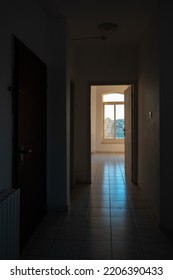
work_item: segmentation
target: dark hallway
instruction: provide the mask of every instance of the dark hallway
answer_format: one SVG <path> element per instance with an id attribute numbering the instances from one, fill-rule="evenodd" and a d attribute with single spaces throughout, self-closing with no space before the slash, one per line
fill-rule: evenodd
<path id="1" fill-rule="evenodd" d="M 172 102 L 170 102 L 173 58 L 173 42 L 170 35 L 172 31 L 172 8 L 171 3 L 155 0 L 109 1 L 51 0 L 6 0 L 1 4 L 0 15 L 1 23 L 0 28 L 1 38 L 0 51 L 0 163 L 0 259 L 5 260 L 68 260 L 128 260 L 156 260 L 173 260 L 173 210 L 172 165 L 168 163 L 168 154 L 170 162 L 173 147 L 170 132 L 172 128 Z M 27 96 L 33 101 L 32 95 L 37 98 L 38 88 L 29 95 L 17 81 L 13 86 L 14 74 L 14 35 L 45 64 L 48 76 L 40 80 L 45 82 L 46 96 L 45 100 L 36 101 L 41 115 L 43 111 L 41 104 L 46 106 L 46 115 L 35 131 L 45 128 L 44 159 L 38 155 L 39 163 L 34 160 L 36 153 L 43 155 L 43 150 L 37 141 L 38 137 L 34 130 L 38 120 L 36 107 L 26 102 L 27 111 L 22 104 L 15 109 L 23 110 L 22 121 L 33 119 L 28 125 L 22 125 L 31 137 L 30 129 L 33 133 L 36 145 L 27 145 L 27 141 L 16 145 L 16 162 L 14 162 L 15 122 L 19 125 L 14 115 L 14 96 L 23 101 Z M 109 86 L 114 85 L 133 85 L 135 89 L 131 93 L 129 112 L 131 122 L 130 129 L 124 128 L 132 156 L 127 166 L 133 170 L 128 173 L 128 181 L 125 176 L 123 151 L 117 138 L 110 144 L 105 141 L 103 126 L 103 108 L 108 108 L 105 100 L 97 98 L 97 88 L 93 97 L 96 107 L 100 101 L 102 112 L 94 109 L 95 127 L 95 149 L 92 155 L 92 182 L 91 178 L 91 120 L 91 85 L 96 86 L 100 85 Z M 27 205 L 28 213 L 22 220 L 29 225 L 25 230 L 28 235 L 42 204 L 46 214 L 39 224 L 19 256 L 19 245 L 21 238 L 19 231 L 22 223 L 18 216 L 23 214 L 21 204 Z M 21 164 L 23 171 L 32 160 L 33 164 L 24 179 L 29 186 L 30 195 L 26 195 L 24 201 L 19 193 L 26 184 L 17 181 L 14 197 L 14 168 Z M 24 63 L 27 75 L 41 72 L 34 67 L 30 68 Z M 39 172 L 42 183 L 37 196 L 38 184 L 36 178 Z M 114 124 L 116 119 L 116 108 L 114 103 Z M 39 167 L 44 164 L 44 171 Z M 34 176 L 34 183 L 29 182 Z M 29 89 L 33 83 L 28 82 Z M 32 79 L 37 81 L 36 74 Z M 111 151 L 111 144 L 115 149 Z M 125 159 L 127 161 L 127 148 Z M 130 182 L 136 182 L 137 186 Z"/>
<path id="2" fill-rule="evenodd" d="M 92 154 L 92 185 L 78 185 L 72 190 L 71 197 L 71 209 L 67 215 L 53 212 L 47 214 L 34 234 L 21 255 L 21 259 L 66 259 L 70 260 L 77 259 L 102 259 L 109 260 L 114 259 L 127 260 L 154 259 L 152 260 L 167 259 L 173 259 L 173 248 L 172 243 L 168 236 L 159 230 L 158 226 L 153 219 L 139 188 L 126 180 L 124 172 L 124 154 L 120 153 L 101 153 L 99 154 Z"/>

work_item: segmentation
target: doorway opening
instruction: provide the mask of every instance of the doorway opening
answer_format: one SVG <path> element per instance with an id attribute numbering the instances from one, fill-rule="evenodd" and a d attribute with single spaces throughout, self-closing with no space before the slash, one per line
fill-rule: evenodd
<path id="1" fill-rule="evenodd" d="M 123 153 L 125 157 L 125 173 L 129 180 L 136 184 L 137 184 L 137 90 L 135 84 L 123 83 L 125 84 L 103 85 L 90 85 L 90 139 L 91 143 L 90 148 L 90 158 L 93 153 Z"/>

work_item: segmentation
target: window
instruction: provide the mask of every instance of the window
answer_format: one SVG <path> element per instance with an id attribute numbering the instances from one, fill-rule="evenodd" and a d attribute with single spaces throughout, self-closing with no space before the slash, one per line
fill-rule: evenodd
<path id="1" fill-rule="evenodd" d="M 124 94 L 120 93 L 112 93 L 108 94 L 104 94 L 103 97 L 103 103 L 104 129 L 103 133 L 104 137 L 104 141 L 112 143 L 113 142 L 118 143 L 116 142 L 123 143 L 124 141 Z"/>

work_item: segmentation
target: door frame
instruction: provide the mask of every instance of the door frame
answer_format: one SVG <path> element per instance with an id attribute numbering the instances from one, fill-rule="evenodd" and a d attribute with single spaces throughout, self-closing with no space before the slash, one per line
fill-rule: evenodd
<path id="1" fill-rule="evenodd" d="M 111 81 L 112 82 L 92 82 L 92 81 L 88 83 L 88 91 L 89 95 L 88 102 L 88 113 L 89 117 L 86 119 L 88 119 L 88 123 L 87 127 L 89 128 L 88 135 L 88 152 L 87 150 L 88 158 L 88 182 L 91 182 L 91 86 L 97 86 L 126 85 L 131 85 L 132 89 L 132 140 L 131 138 L 132 144 L 132 182 L 135 184 L 139 183 L 138 182 L 138 88 L 137 86 L 138 82 L 136 81 L 128 81 L 124 80 L 126 81 L 115 82 Z"/>

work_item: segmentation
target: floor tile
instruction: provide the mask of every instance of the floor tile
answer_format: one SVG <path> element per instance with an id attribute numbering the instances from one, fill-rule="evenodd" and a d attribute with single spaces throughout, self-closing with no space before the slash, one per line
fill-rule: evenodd
<path id="1" fill-rule="evenodd" d="M 111 200 L 111 204 L 110 202 L 111 206 L 111 208 L 131 208 L 131 206 L 128 200 Z"/>
<path id="2" fill-rule="evenodd" d="M 85 222 L 86 219 L 82 216 L 66 216 L 64 219 L 63 224 L 62 222 L 62 227 L 80 227 L 84 226 Z"/>
<path id="3" fill-rule="evenodd" d="M 55 240 L 52 245 L 51 249 L 48 255 L 49 259 L 52 258 L 61 257 L 63 259 L 68 256 L 68 258 L 79 258 L 79 255 L 82 242 L 81 241 L 67 240 Z"/>
<path id="4" fill-rule="evenodd" d="M 143 209 L 145 208 L 133 208 L 133 211 L 132 209 L 135 218 L 139 219 L 144 218 L 151 218 L 152 217 L 148 209 L 147 208 Z"/>
<path id="5" fill-rule="evenodd" d="M 169 240 L 166 234 L 162 232 L 158 229 L 142 229 L 138 228 L 141 242 L 146 243 L 158 243 L 160 244 L 165 243 L 169 243 Z"/>
<path id="6" fill-rule="evenodd" d="M 145 256 L 146 259 L 157 260 L 173 260 L 173 247 L 168 244 L 162 244 L 144 243 L 143 245 L 143 249 Z"/>
<path id="7" fill-rule="evenodd" d="M 110 241 L 111 237 L 111 232 L 110 227 L 106 227 L 102 228 L 98 227 L 87 227 L 84 235 L 84 240 L 95 240 L 97 241 L 101 240 L 106 241 Z"/>
<path id="8" fill-rule="evenodd" d="M 136 228 L 136 225 L 133 217 L 111 217 L 111 225 L 112 227 L 116 227 L 122 229 L 132 228 Z"/>
<path id="9" fill-rule="evenodd" d="M 47 257 L 51 248 L 52 244 L 53 244 L 53 240 L 32 240 L 28 242 L 28 243 L 24 249 L 21 253 L 21 256 L 33 256 L 34 259 L 34 256 L 38 256 L 43 257 L 43 256 Z"/>
<path id="10" fill-rule="evenodd" d="M 109 216 L 105 217 L 98 217 L 88 216 L 86 223 L 86 227 L 103 227 L 105 228 L 110 227 L 110 218 Z"/>
<path id="11" fill-rule="evenodd" d="M 68 213 L 61 213 L 54 211 L 48 212 L 45 216 L 20 255 L 20 259 L 32 259 L 73 260 L 82 260 L 92 259 L 113 260 L 156 259 L 173 259 L 173 238 L 169 236 L 159 229 L 157 224 L 151 214 L 140 189 L 126 178 L 124 166 L 124 153 L 100 153 L 98 154 L 92 154 L 91 158 L 92 174 L 92 184 L 77 184 L 71 191 L 70 207 Z"/>
<path id="12" fill-rule="evenodd" d="M 127 208 L 118 208 L 120 209 L 116 208 L 111 208 L 111 217 L 115 217 L 124 218 L 124 219 L 130 217 L 128 218 L 133 218 L 133 211 L 132 213 L 131 209 Z"/>
<path id="13" fill-rule="evenodd" d="M 140 218 L 135 218 L 136 226 L 139 228 L 144 228 L 153 229 L 157 229 L 158 227 L 158 226 L 154 220 L 150 217 L 142 217 Z"/>
<path id="14" fill-rule="evenodd" d="M 104 201 L 98 200 L 91 200 L 90 203 L 90 205 L 88 206 L 96 208 L 97 207 L 105 208 L 109 208 L 110 206 L 110 201 L 108 200 L 102 200 Z"/>
<path id="15" fill-rule="evenodd" d="M 32 240 L 53 240 L 55 237 L 60 228 L 61 227 L 49 226 L 44 226 L 40 227 L 34 232 L 32 236 Z"/>
<path id="16" fill-rule="evenodd" d="M 140 242 L 139 235 L 139 234 L 136 228 L 129 228 L 121 229 L 116 227 L 112 227 L 111 229 L 112 233 L 112 239 L 113 241 L 126 242 Z"/>
<path id="17" fill-rule="evenodd" d="M 39 227 L 40 225 L 40 227 L 44 226 L 48 227 L 46 226 L 61 226 L 65 216 L 65 213 L 59 213 L 49 212 L 51 213 L 47 213 L 40 223 Z"/>
<path id="18" fill-rule="evenodd" d="M 109 195 L 109 188 L 103 188 L 95 187 L 93 190 L 93 194 L 97 194 L 104 195 L 104 194 Z"/>
<path id="19" fill-rule="evenodd" d="M 104 196 L 100 194 L 93 194 L 91 198 L 91 200 L 105 201 L 109 201 L 110 198 L 108 194 L 105 194 Z"/>
<path id="20" fill-rule="evenodd" d="M 103 241 L 87 240 L 87 241 L 85 240 L 82 245 L 80 256 L 80 259 L 98 259 L 96 260 L 102 259 L 106 260 L 106 259 L 110 260 L 111 258 L 111 242 L 109 241 Z"/>
<path id="21" fill-rule="evenodd" d="M 83 207 L 79 208 L 81 207 L 78 207 L 74 208 L 76 207 L 71 207 L 69 210 L 68 216 L 86 216 L 88 212 L 88 207 L 84 208 Z"/>
<path id="22" fill-rule="evenodd" d="M 80 207 L 78 208 L 84 207 L 88 207 L 89 205 L 89 200 L 81 200 L 75 199 L 71 201 L 71 206 L 74 207 Z"/>
<path id="23" fill-rule="evenodd" d="M 102 216 L 101 217 L 109 216 L 110 218 L 110 208 L 98 207 L 100 208 L 96 207 L 91 207 L 93 208 L 89 208 L 88 215 L 89 216 L 98 217 Z"/>
<path id="24" fill-rule="evenodd" d="M 83 239 L 84 231 L 84 227 L 62 227 L 57 234 L 56 233 L 55 239 L 62 240 L 79 240 L 79 241 Z"/>
<path id="25" fill-rule="evenodd" d="M 142 246 L 140 243 L 124 242 L 114 242 L 113 240 L 112 245 L 113 259 L 122 260 L 134 260 L 145 259 L 145 257 Z"/>

